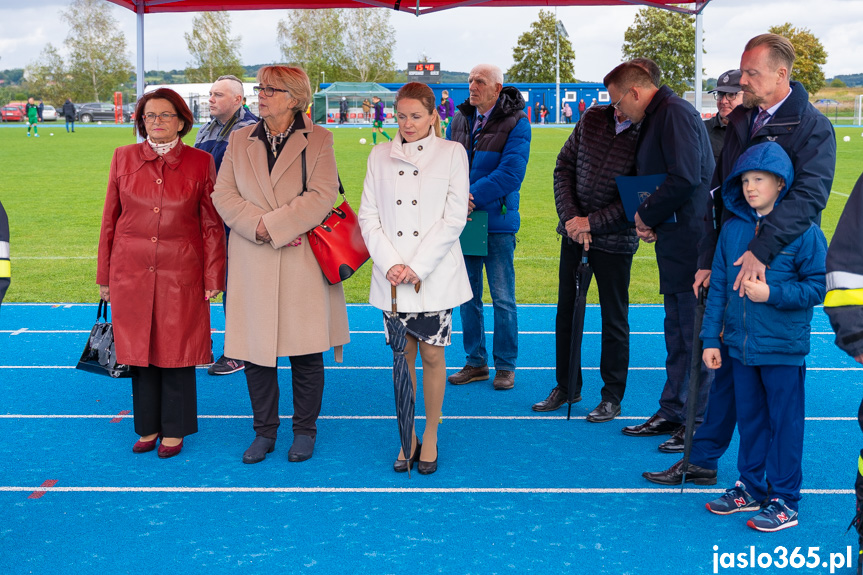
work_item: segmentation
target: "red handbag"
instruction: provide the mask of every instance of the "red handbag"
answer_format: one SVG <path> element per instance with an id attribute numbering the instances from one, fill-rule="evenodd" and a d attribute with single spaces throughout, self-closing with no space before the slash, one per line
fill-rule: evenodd
<path id="1" fill-rule="evenodd" d="M 330 285 L 336 284 L 349 278 L 369 259 L 370 255 L 362 237 L 357 217 L 347 201 L 342 183 L 339 177 L 339 191 L 343 200 L 339 206 L 333 208 L 321 224 L 307 232 L 308 241 L 325 277 Z M 307 190 L 306 179 L 305 150 L 302 154 L 303 194 Z"/>

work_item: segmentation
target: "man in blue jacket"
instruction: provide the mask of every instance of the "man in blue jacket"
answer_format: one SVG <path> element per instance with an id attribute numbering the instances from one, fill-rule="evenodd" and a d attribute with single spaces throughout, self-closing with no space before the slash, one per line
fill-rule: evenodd
<path id="1" fill-rule="evenodd" d="M 531 134 L 524 101 L 519 91 L 513 87 L 502 87 L 503 73 L 497 66 L 482 64 L 472 68 L 469 77 L 469 99 L 460 105 L 447 131 L 447 139 L 461 143 L 466 149 L 470 165 L 470 209 L 488 212 L 488 254 L 484 256 L 464 256 L 474 298 L 460 306 L 464 346 L 467 357 L 465 367 L 447 380 L 456 385 L 489 379 L 488 354 L 486 350 L 482 299 L 484 265 L 494 308 L 493 358 L 496 373 L 493 383 L 495 390 L 513 389 L 518 347 L 518 332 L 515 296 L 514 252 L 516 240 L 515 235 L 520 226 L 519 203 L 519 190 L 525 175 L 529 155 Z"/>
<path id="2" fill-rule="evenodd" d="M 697 269 L 697 241 L 700 236 L 709 183 L 715 165 L 707 132 L 699 113 L 666 86 L 657 87 L 651 76 L 640 64 L 625 62 L 614 69 L 604 78 L 613 106 L 633 122 L 641 124 L 636 150 L 636 175 L 666 174 L 665 180 L 652 195 L 639 206 L 635 216 L 636 231 L 642 240 L 656 243 L 656 257 L 659 270 L 660 290 L 664 297 L 665 316 L 664 329 L 666 348 L 666 381 L 659 401 L 660 409 L 644 423 L 623 428 L 623 433 L 630 436 L 674 435 L 659 448 L 672 451 L 682 447 L 687 401 L 697 401 L 696 422 L 700 422 L 707 401 L 707 385 L 697 397 L 688 397 L 689 370 L 694 336 L 694 314 L 697 301 L 691 290 L 692 279 Z M 709 379 L 705 368 L 703 378 Z"/>
<path id="3" fill-rule="evenodd" d="M 835 133 L 829 120 L 809 102 L 809 95 L 800 83 L 790 81 L 795 55 L 794 48 L 786 38 L 773 34 L 763 34 L 750 39 L 742 54 L 740 83 L 744 96 L 743 104 L 729 113 L 724 146 L 712 180 L 713 197 L 708 199 L 706 230 L 699 248 L 699 263 L 693 290 L 710 284 L 711 267 L 719 231 L 730 214 L 725 210 L 720 186 L 732 172 L 734 164 L 743 152 L 751 146 L 770 141 L 779 143 L 791 159 L 796 176 L 783 202 L 767 216 L 740 262 L 740 272 L 736 278 L 737 290 L 744 280 L 760 277 L 763 282 L 766 267 L 780 251 L 807 230 L 812 222 L 818 223 L 832 186 L 836 160 Z M 720 367 L 715 373 L 704 421 L 693 441 L 687 481 L 708 484 L 716 483 L 718 461 L 730 444 L 737 421 L 732 374 L 727 367 Z M 683 477 L 682 460 L 663 471 L 642 473 L 651 482 L 668 485 L 680 484 Z M 721 347 L 723 366 L 729 365 L 726 348 Z M 763 111 L 769 115 L 759 125 L 755 122 Z"/>
<path id="4" fill-rule="evenodd" d="M 243 85 L 240 79 L 232 75 L 219 77 L 211 87 L 208 101 L 211 120 L 199 129 L 194 147 L 209 152 L 213 157 L 218 172 L 229 141 L 229 137 L 232 132 L 246 126 L 256 123 L 258 119 L 249 110 L 242 106 L 243 98 Z M 245 368 L 244 362 L 221 355 L 218 360 L 208 368 L 208 375 L 227 375 Z M 223 292 L 223 307 L 227 303 L 227 292 Z M 227 235 L 231 230 L 225 225 Z"/>

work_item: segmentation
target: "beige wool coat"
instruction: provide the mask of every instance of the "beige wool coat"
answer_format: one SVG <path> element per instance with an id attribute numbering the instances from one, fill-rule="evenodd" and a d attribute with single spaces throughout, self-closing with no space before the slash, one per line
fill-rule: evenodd
<path id="1" fill-rule="evenodd" d="M 265 144 L 255 134 L 257 124 L 232 132 L 212 196 L 214 205 L 231 231 L 228 244 L 228 268 L 225 347 L 224 355 L 264 366 L 276 366 L 277 358 L 321 352 L 336 347 L 336 360 L 341 361 L 341 346 L 350 341 L 345 300 L 341 284 L 328 285 L 305 236 L 306 232 L 322 222 L 338 196 L 338 178 L 331 132 L 315 125 L 303 114 L 303 126 L 289 137 L 269 174 Z M 272 240 L 266 244 L 256 239 L 256 228 L 262 218 Z M 302 195 L 301 152 L 306 149 L 307 191 Z M 301 235 L 301 246 L 287 245 Z"/>

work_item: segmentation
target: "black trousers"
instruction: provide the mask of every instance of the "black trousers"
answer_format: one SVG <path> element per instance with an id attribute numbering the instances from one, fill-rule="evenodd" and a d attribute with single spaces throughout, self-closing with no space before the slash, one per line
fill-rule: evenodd
<path id="1" fill-rule="evenodd" d="M 194 366 L 178 368 L 162 368 L 151 365 L 147 367 L 136 367 L 132 380 L 134 420 L 135 433 L 144 437 L 158 432 L 167 437 L 184 437 L 198 432 L 197 417 L 196 377 Z"/>
<path id="2" fill-rule="evenodd" d="M 293 434 L 316 436 L 316 421 L 321 410 L 324 382 L 324 369 L 322 352 L 299 356 L 290 356 L 294 413 L 292 419 Z M 257 436 L 275 439 L 280 422 L 278 413 L 280 392 L 278 382 L 278 372 L 276 367 L 262 366 L 246 361 L 245 373 L 253 412 L 253 426 Z"/>
<path id="3" fill-rule="evenodd" d="M 630 274 L 633 256 L 629 254 L 616 254 L 590 249 L 587 253 L 589 263 L 593 271 L 599 297 L 602 323 L 600 372 L 604 385 L 601 391 L 602 400 L 620 404 L 624 396 L 629 362 L 629 331 L 628 314 Z M 570 379 L 570 350 L 572 338 L 572 323 L 575 306 L 575 272 L 582 259 L 583 245 L 562 237 L 559 270 L 559 288 L 556 321 L 556 378 L 558 388 L 567 393 Z M 581 392 L 582 382 L 581 366 L 578 367 L 576 396 Z"/>

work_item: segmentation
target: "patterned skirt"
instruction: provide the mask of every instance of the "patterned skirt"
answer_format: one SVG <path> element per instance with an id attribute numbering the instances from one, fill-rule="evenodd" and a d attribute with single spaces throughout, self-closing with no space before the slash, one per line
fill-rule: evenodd
<path id="1" fill-rule="evenodd" d="M 413 313 L 393 312 L 384 311 L 385 333 L 387 337 L 387 344 L 389 339 L 386 329 L 386 320 L 395 315 L 405 327 L 408 333 L 417 339 L 431 345 L 438 346 L 447 346 L 451 345 L 452 321 L 452 309 L 442 311 Z"/>

